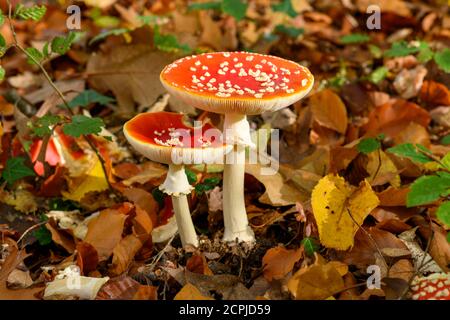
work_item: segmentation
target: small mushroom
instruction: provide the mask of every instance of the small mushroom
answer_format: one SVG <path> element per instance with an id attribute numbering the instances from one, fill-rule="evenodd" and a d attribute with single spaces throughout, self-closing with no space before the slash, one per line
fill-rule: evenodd
<path id="1" fill-rule="evenodd" d="M 152 161 L 168 164 L 169 168 L 165 181 L 160 185 L 159 189 L 171 196 L 176 221 L 183 246 L 189 245 L 198 246 L 198 240 L 190 214 L 188 203 L 186 195 L 190 193 L 193 188 L 189 183 L 184 170 L 184 164 L 199 163 L 210 163 L 223 160 L 223 156 L 230 148 L 221 141 L 220 136 L 212 134 L 214 127 L 208 123 L 200 127 L 193 127 L 186 125 L 183 121 L 183 115 L 169 112 L 156 112 L 139 114 L 124 124 L 124 130 L 125 136 L 134 149 Z"/>
<path id="2" fill-rule="evenodd" d="M 412 283 L 411 287 L 412 299 L 415 300 L 450 300 L 450 274 L 446 273 L 435 273 L 425 277 L 419 277 L 415 279 Z"/>
<path id="3" fill-rule="evenodd" d="M 223 192 L 223 204 L 225 229 L 224 236 L 224 241 L 254 241 L 254 232 L 249 228 L 244 199 L 245 146 L 253 146 L 250 136 L 250 129 L 246 116 L 276 111 L 286 107 L 301 99 L 311 90 L 314 80 L 308 69 L 294 62 L 273 56 L 244 52 L 217 52 L 197 55 L 182 58 L 165 67 L 161 73 L 160 77 L 163 84 L 169 93 L 195 107 L 212 112 L 225 114 L 224 127 L 226 142 L 235 146 L 233 151 L 227 159 L 232 159 L 231 163 L 226 162 L 224 169 Z"/>

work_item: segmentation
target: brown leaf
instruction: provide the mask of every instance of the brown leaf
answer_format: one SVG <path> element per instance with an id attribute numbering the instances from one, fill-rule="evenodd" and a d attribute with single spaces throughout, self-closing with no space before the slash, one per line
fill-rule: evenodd
<path id="1" fill-rule="evenodd" d="M 208 266 L 205 256 L 202 254 L 195 254 L 191 257 L 190 257 L 186 263 L 186 269 L 190 271 L 195 273 L 209 275 L 213 275 L 213 273 Z"/>
<path id="2" fill-rule="evenodd" d="M 132 235 L 128 235 L 121 240 L 114 249 L 113 252 L 112 265 L 108 272 L 113 276 L 117 276 L 121 274 L 127 270 L 132 262 L 135 255 L 141 249 L 143 244 L 141 240 L 135 235 L 131 234 Z"/>
<path id="3" fill-rule="evenodd" d="M 420 93 L 420 98 L 421 100 L 434 105 L 449 106 L 450 104 L 450 91 L 445 85 L 431 80 L 428 80 L 423 83 Z"/>
<path id="4" fill-rule="evenodd" d="M 407 127 L 412 121 L 424 127 L 427 127 L 430 121 L 430 116 L 427 111 L 416 104 L 405 100 L 398 99 L 393 103 L 387 103 L 375 108 L 369 115 L 368 123 L 363 127 L 367 134 L 374 135 L 381 133 L 383 133 L 389 136 L 394 137 Z"/>
<path id="5" fill-rule="evenodd" d="M 399 278 L 404 280 L 408 282 L 414 273 L 414 268 L 412 264 L 409 260 L 405 259 L 402 259 L 398 261 L 389 269 L 388 277 L 393 278 Z"/>
<path id="6" fill-rule="evenodd" d="M 409 187 L 403 188 L 396 188 L 390 187 L 385 190 L 377 194 L 378 197 L 380 201 L 380 206 L 405 206 L 406 204 L 406 197 L 410 190 Z"/>
<path id="7" fill-rule="evenodd" d="M 131 210 L 132 206 L 130 203 L 125 203 L 117 208 L 109 208 L 101 211 L 98 217 L 89 222 L 87 234 L 84 241 L 92 245 L 97 250 L 100 262 L 109 258 L 117 244 L 121 241 L 124 224 L 127 217 L 127 213 Z"/>
<path id="8" fill-rule="evenodd" d="M 269 281 L 282 279 L 290 272 L 291 272 L 296 262 L 300 259 L 302 255 L 302 251 L 300 248 L 295 250 L 290 250 L 280 246 L 269 249 L 265 254 L 262 260 L 262 264 L 264 267 L 264 277 Z"/>
<path id="9" fill-rule="evenodd" d="M 159 209 L 158 203 L 154 199 L 152 195 L 148 192 L 142 189 L 138 188 L 128 188 L 123 191 L 123 193 L 127 199 L 131 201 L 145 211 L 151 219 L 154 227 L 157 223 L 157 213 Z M 142 217 L 137 218 L 143 222 L 144 217 L 140 216 Z M 147 223 L 144 224 L 147 225 Z"/>
<path id="10" fill-rule="evenodd" d="M 211 298 L 202 294 L 195 286 L 190 283 L 187 283 L 177 294 L 174 298 L 174 300 L 215 300 Z"/>
<path id="11" fill-rule="evenodd" d="M 58 230 L 57 228 L 52 225 L 52 222 L 50 222 L 45 224 L 45 226 L 50 232 L 52 236 L 52 240 L 57 244 L 63 247 L 69 253 L 73 253 L 75 249 L 75 244 L 73 238 L 71 237 L 63 231 Z"/>
<path id="12" fill-rule="evenodd" d="M 347 115 L 346 107 L 338 95 L 328 88 L 315 94 L 310 97 L 310 103 L 314 119 L 322 126 L 336 131 L 342 134 L 345 134 L 347 127 L 348 122 Z"/>
<path id="13" fill-rule="evenodd" d="M 77 264 L 80 268 L 81 275 L 88 275 L 90 271 L 94 271 L 97 267 L 98 261 L 98 254 L 95 248 L 90 244 L 86 242 L 81 241 L 76 244 L 77 258 Z"/>

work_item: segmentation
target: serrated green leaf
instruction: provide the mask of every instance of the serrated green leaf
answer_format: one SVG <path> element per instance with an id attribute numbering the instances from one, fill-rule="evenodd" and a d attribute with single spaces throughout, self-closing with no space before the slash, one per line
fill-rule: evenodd
<path id="1" fill-rule="evenodd" d="M 72 119 L 71 123 L 65 124 L 63 127 L 63 132 L 70 136 L 76 137 L 80 137 L 81 135 L 96 134 L 100 133 L 104 124 L 103 120 L 97 117 L 93 118 L 87 116 L 81 115 L 74 115 Z"/>
<path id="2" fill-rule="evenodd" d="M 118 28 L 120 29 L 115 29 L 104 32 L 99 34 L 90 40 L 89 45 L 91 45 L 112 35 L 119 35 L 124 34 L 129 32 L 130 30 L 126 28 Z"/>
<path id="3" fill-rule="evenodd" d="M 197 182 L 197 175 L 191 170 L 187 168 L 185 168 L 185 172 L 188 179 L 189 184 L 193 185 L 194 184 Z"/>
<path id="4" fill-rule="evenodd" d="M 275 27 L 275 31 L 278 32 L 288 35 L 289 37 L 296 38 L 304 33 L 304 29 L 303 28 L 299 28 L 288 26 L 281 24 L 280 24 Z"/>
<path id="5" fill-rule="evenodd" d="M 47 114 L 49 115 L 44 115 L 43 117 L 39 118 L 33 123 L 31 128 L 32 132 L 35 136 L 42 137 L 46 136 L 51 134 L 51 127 L 57 124 L 62 119 L 58 116 L 54 115 Z"/>
<path id="6" fill-rule="evenodd" d="M 389 72 L 389 70 L 387 67 L 383 66 L 381 66 L 374 70 L 368 77 L 371 82 L 377 84 L 383 80 L 385 79 Z"/>
<path id="7" fill-rule="evenodd" d="M 37 230 L 33 232 L 33 235 L 38 241 L 41 246 L 45 246 L 51 243 L 52 241 L 52 236 L 50 231 L 44 226 L 40 226 Z"/>
<path id="8" fill-rule="evenodd" d="M 282 12 L 290 16 L 291 17 L 296 17 L 298 14 L 294 9 L 292 5 L 291 0 L 283 0 L 278 3 L 279 4 L 274 4 L 272 5 L 272 9 L 277 12 Z"/>
<path id="9" fill-rule="evenodd" d="M 439 68 L 448 73 L 450 73 L 450 49 L 447 48 L 439 52 L 435 53 L 434 58 L 435 61 Z"/>
<path id="10" fill-rule="evenodd" d="M 436 212 L 436 215 L 439 220 L 449 227 L 450 227 L 450 201 L 447 201 L 441 204 Z"/>
<path id="11" fill-rule="evenodd" d="M 36 176 L 33 170 L 24 164 L 26 158 L 20 157 L 15 157 L 7 160 L 6 165 L 2 173 L 3 179 L 10 185 L 11 185 L 18 180 L 27 177 L 32 176 Z"/>
<path id="12" fill-rule="evenodd" d="M 192 3 L 188 5 L 188 11 L 193 10 L 221 10 L 221 2 L 219 1 L 215 2 L 210 2 L 196 3 Z"/>
<path id="13" fill-rule="evenodd" d="M 0 81 L 3 81 L 5 76 L 6 71 L 5 70 L 1 65 L 0 68 Z"/>
<path id="14" fill-rule="evenodd" d="M 416 53 L 420 51 L 420 47 L 418 46 L 411 46 L 405 41 L 401 41 L 397 42 L 394 42 L 389 50 L 386 51 L 385 54 L 386 57 L 400 57 L 405 56 Z"/>
<path id="15" fill-rule="evenodd" d="M 380 141 L 378 139 L 374 138 L 365 138 L 360 141 L 357 146 L 357 150 L 362 153 L 367 154 L 368 154 L 379 149 L 380 149 L 381 145 Z"/>
<path id="16" fill-rule="evenodd" d="M 420 149 L 426 153 L 431 153 L 431 151 L 430 151 L 423 146 L 419 144 L 414 145 L 410 143 L 404 143 L 406 144 L 401 144 L 391 148 L 387 149 L 389 152 L 402 157 L 406 157 L 411 159 L 413 161 L 420 163 L 425 163 L 433 161 L 433 159 L 429 157 L 425 154 L 417 150 Z"/>
<path id="17" fill-rule="evenodd" d="M 357 33 L 353 33 L 355 34 L 351 34 L 343 36 L 340 38 L 340 42 L 343 44 L 356 44 L 365 43 L 369 41 L 370 41 L 370 36 L 369 36 L 365 34 Z"/>
<path id="18" fill-rule="evenodd" d="M 316 239 L 315 239 L 311 237 L 305 237 L 301 242 L 301 243 L 303 246 L 307 255 L 309 256 L 313 256 L 314 254 L 320 247 Z"/>
<path id="19" fill-rule="evenodd" d="M 27 62 L 30 64 L 35 65 L 39 63 L 41 63 L 44 58 L 44 55 L 37 49 L 33 47 L 30 47 L 25 49 L 27 53 Z"/>
<path id="20" fill-rule="evenodd" d="M 170 34 L 166 35 L 164 35 L 160 34 L 159 29 L 158 27 L 155 27 L 153 41 L 154 39 L 154 44 L 159 50 L 167 52 L 176 52 L 181 50 L 182 51 L 186 53 L 191 52 L 192 50 L 188 45 L 184 44 L 180 44 L 175 36 Z"/>
<path id="21" fill-rule="evenodd" d="M 237 21 L 239 21 L 243 18 L 245 17 L 248 5 L 248 4 L 244 2 L 241 0 L 222 0 L 221 7 L 222 11 L 227 14 L 234 17 Z"/>
<path id="22" fill-rule="evenodd" d="M 60 36 L 56 37 L 52 40 L 51 45 L 52 52 L 59 53 L 57 54 L 63 55 L 68 51 L 69 51 L 71 46 L 76 38 L 76 34 L 73 32 L 68 32 L 70 33 L 65 36 Z"/>
<path id="23" fill-rule="evenodd" d="M 430 60 L 434 57 L 434 53 L 428 45 L 425 47 L 421 48 L 417 57 L 419 61 L 419 62 L 424 63 L 428 62 Z"/>
<path id="24" fill-rule="evenodd" d="M 90 104 L 97 103 L 101 105 L 106 105 L 115 101 L 113 98 L 106 96 L 103 95 L 94 90 L 90 89 L 82 92 L 69 102 L 68 104 L 70 108 L 79 107 L 86 107 L 90 105 Z"/>
<path id="25" fill-rule="evenodd" d="M 411 187 L 410 191 L 407 196 L 407 207 L 418 206 L 431 203 L 437 200 L 441 197 L 447 196 L 450 192 L 450 176 L 430 175 L 432 176 L 423 176 L 414 181 Z"/>
<path id="26" fill-rule="evenodd" d="M 16 7 L 15 11 L 14 16 L 19 17 L 25 20 L 31 20 L 38 21 L 42 19 L 46 12 L 47 8 L 43 5 L 39 6 L 40 5 L 35 5 L 30 7 L 26 7 L 23 5 L 19 3 Z"/>

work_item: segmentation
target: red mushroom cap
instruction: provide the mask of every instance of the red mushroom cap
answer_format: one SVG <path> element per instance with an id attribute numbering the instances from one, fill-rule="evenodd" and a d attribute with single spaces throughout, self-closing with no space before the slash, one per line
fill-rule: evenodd
<path id="1" fill-rule="evenodd" d="M 170 93 L 191 105 L 209 111 L 218 113 L 259 114 L 268 111 L 275 111 L 288 106 L 299 100 L 309 92 L 313 86 L 314 78 L 308 69 L 292 61 L 273 56 L 244 52 L 217 52 L 185 57 L 174 62 L 163 69 L 160 76 L 161 82 Z"/>
<path id="2" fill-rule="evenodd" d="M 139 114 L 124 124 L 124 133 L 127 139 L 136 150 L 151 160 L 162 163 L 169 164 L 173 163 L 173 155 L 176 154 L 182 155 L 188 161 L 185 163 L 194 163 L 195 153 L 202 153 L 202 158 L 210 161 L 214 161 L 221 157 L 232 148 L 222 142 L 220 131 L 208 123 L 198 128 L 187 125 L 183 120 L 183 115 L 181 114 L 166 112 L 157 112 Z"/>
<path id="3" fill-rule="evenodd" d="M 450 274 L 442 273 L 436 273 L 429 276 L 415 279 L 412 284 L 411 291 L 413 300 L 450 300 Z"/>

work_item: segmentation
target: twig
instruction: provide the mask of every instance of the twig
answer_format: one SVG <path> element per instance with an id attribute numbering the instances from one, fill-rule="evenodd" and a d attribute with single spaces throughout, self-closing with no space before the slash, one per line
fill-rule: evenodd
<path id="1" fill-rule="evenodd" d="M 24 232 L 17 241 L 17 244 L 19 244 L 22 239 L 30 232 L 38 227 L 39 227 L 47 223 L 47 221 L 43 221 L 43 222 L 38 223 L 30 227 L 26 230 Z"/>
<path id="2" fill-rule="evenodd" d="M 19 44 L 15 30 L 12 21 L 12 5 L 10 0 L 7 0 L 8 6 L 8 14 L 7 18 L 14 42 L 14 46 L 24 53 L 31 61 L 37 65 L 50 85 L 54 90 L 60 98 L 68 111 L 73 117 L 75 115 L 73 111 L 70 107 L 63 93 L 59 89 L 53 81 L 41 62 L 38 61 L 34 56 L 30 54 Z M 105 160 L 104 160 L 99 151 L 88 136 L 82 135 L 83 138 L 94 152 L 100 162 L 106 181 L 111 192 L 116 193 L 110 182 L 106 168 Z"/>

